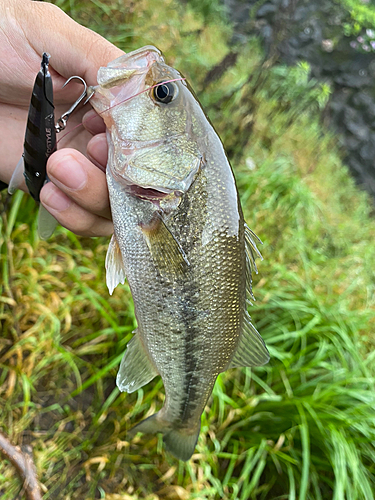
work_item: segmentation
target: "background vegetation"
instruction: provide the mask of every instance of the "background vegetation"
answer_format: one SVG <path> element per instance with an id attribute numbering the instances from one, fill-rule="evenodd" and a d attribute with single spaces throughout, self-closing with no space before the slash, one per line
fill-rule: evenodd
<path id="1" fill-rule="evenodd" d="M 128 286 L 118 287 L 111 298 L 106 290 L 104 264 L 108 240 L 79 238 L 61 228 L 49 242 L 37 241 L 35 220 L 36 208 L 31 198 L 19 192 L 11 199 L 1 194 L 0 259 L 1 272 L 0 319 L 0 427 L 14 443 L 31 444 L 46 499 L 228 499 L 373 500 L 375 483 L 374 301 L 375 229 L 369 197 L 358 191 L 339 157 L 336 140 L 323 127 L 318 117 L 329 96 L 329 88 L 311 79 L 306 62 L 293 67 L 269 67 L 256 38 L 236 47 L 238 54 L 235 64 L 226 70 L 222 62 L 230 52 L 231 29 L 219 4 L 206 2 L 96 0 L 90 2 L 57 0 L 57 4 L 78 21 L 100 33 L 126 51 L 154 43 L 163 51 L 168 62 L 187 75 L 222 139 L 232 161 L 247 222 L 263 241 L 263 257 L 255 283 L 256 304 L 250 312 L 271 353 L 270 365 L 256 369 L 232 370 L 220 376 L 202 419 L 202 432 L 192 461 L 182 464 L 163 451 L 161 438 L 144 436 L 127 443 L 126 434 L 129 427 L 161 406 L 164 397 L 160 378 L 132 395 L 120 394 L 114 383 L 118 365 L 136 322 Z M 8 461 L 0 461 L 0 492 L 2 500 L 14 499 L 23 488 Z"/>

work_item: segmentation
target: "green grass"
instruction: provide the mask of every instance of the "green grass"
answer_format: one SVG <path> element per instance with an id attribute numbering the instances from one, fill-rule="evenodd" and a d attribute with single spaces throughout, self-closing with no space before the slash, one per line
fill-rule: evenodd
<path id="1" fill-rule="evenodd" d="M 254 280 L 256 301 L 250 312 L 271 353 L 271 362 L 263 368 L 232 370 L 220 375 L 202 419 L 202 429 L 195 455 L 186 465 L 163 452 L 160 436 L 135 438 L 130 445 L 125 438 L 129 427 L 161 406 L 165 395 L 159 378 L 134 394 L 120 394 L 114 384 L 118 365 L 136 322 L 128 285 L 118 287 L 110 297 L 105 284 L 104 262 L 108 239 L 82 239 L 60 228 L 49 242 L 37 241 L 34 201 L 18 192 L 11 201 L 3 193 L 0 244 L 1 293 L 0 298 L 0 427 L 16 444 L 31 444 L 46 499 L 78 499 L 105 498 L 109 500 L 149 499 L 305 500 L 373 500 L 375 485 L 375 375 L 374 348 L 375 225 L 368 196 L 358 191 L 340 160 L 336 141 L 319 122 L 319 110 L 327 96 L 327 90 L 308 78 L 308 68 L 266 68 L 257 39 L 235 49 L 240 52 L 235 65 L 209 84 L 204 84 L 206 74 L 229 53 L 230 28 L 222 22 L 222 11 L 187 3 L 144 1 L 135 4 L 111 1 L 88 3 L 73 0 L 57 2 L 77 20 L 102 33 L 127 51 L 152 42 L 163 50 L 167 59 L 189 77 L 231 156 L 248 225 L 262 238 L 264 262 L 258 262 L 259 276 Z M 14 499 L 23 487 L 9 463 L 0 461 L 0 493 L 3 500 Z"/>

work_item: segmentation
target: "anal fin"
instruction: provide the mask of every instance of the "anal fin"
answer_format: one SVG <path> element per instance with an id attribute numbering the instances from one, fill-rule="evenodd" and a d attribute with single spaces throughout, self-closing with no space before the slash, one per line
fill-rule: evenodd
<path id="1" fill-rule="evenodd" d="M 118 374 L 117 373 L 116 383 L 121 392 L 132 393 L 151 381 L 158 373 L 151 360 L 141 340 L 140 334 L 136 331 L 134 336 L 127 345 L 127 348 L 121 362 Z"/>
<path id="2" fill-rule="evenodd" d="M 119 283 L 124 284 L 126 277 L 121 251 L 116 238 L 113 234 L 107 251 L 105 263 L 106 271 L 106 280 L 107 286 L 111 295 L 116 287 Z"/>

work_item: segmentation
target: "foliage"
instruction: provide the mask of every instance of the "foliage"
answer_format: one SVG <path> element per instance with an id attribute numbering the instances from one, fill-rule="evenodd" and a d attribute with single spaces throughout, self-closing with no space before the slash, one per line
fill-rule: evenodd
<path id="1" fill-rule="evenodd" d="M 324 108 L 328 101 L 331 91 L 329 85 L 325 83 L 320 83 L 315 79 L 310 77 L 310 65 L 305 61 L 300 61 L 296 66 L 289 68 L 282 65 L 273 67 L 271 71 L 272 75 L 269 86 L 269 96 L 272 100 L 276 100 L 281 105 L 293 105 L 295 112 L 298 112 L 297 106 L 301 109 L 305 111 L 311 107 L 315 107 Z"/>
<path id="2" fill-rule="evenodd" d="M 339 7 L 343 17 L 342 22 L 342 31 L 340 34 L 340 38 L 343 36 L 352 38 L 350 45 L 353 48 L 363 53 L 375 51 L 375 8 L 373 2 L 369 2 L 361 0 L 334 0 L 334 4 Z"/>
<path id="3" fill-rule="evenodd" d="M 266 68 L 257 39 L 238 48 L 237 62 L 212 82 L 204 83 L 207 72 L 222 61 L 229 51 L 230 29 L 217 18 L 214 24 L 187 5 L 168 0 L 163 3 L 147 0 L 134 3 L 114 0 L 87 2 L 58 0 L 59 4 L 76 19 L 111 39 L 126 51 L 154 42 L 163 50 L 168 61 L 187 74 L 232 158 L 246 220 L 262 239 L 264 260 L 259 265 L 259 278 L 254 291 L 258 300 L 250 312 L 269 348 L 272 360 L 265 368 L 231 370 L 220 376 L 202 419 L 202 431 L 194 458 L 185 464 L 164 453 L 160 437 L 136 437 L 130 444 L 125 437 L 129 427 L 161 406 L 164 398 L 161 380 L 157 379 L 133 395 L 119 394 L 114 381 L 121 356 L 136 324 L 129 286 L 118 287 L 111 297 L 105 287 L 104 262 L 108 240 L 79 238 L 61 228 L 49 242 L 37 241 L 34 208 L 31 198 L 18 192 L 11 201 L 4 193 L 0 235 L 1 292 L 0 297 L 0 426 L 15 443 L 31 443 L 46 499 L 105 498 L 109 500 L 207 499 L 372 500 L 375 484 L 374 299 L 375 275 L 375 224 L 370 215 L 370 203 L 365 194 L 358 192 L 340 160 L 335 139 L 324 130 L 317 113 L 330 93 L 309 78 L 309 66 Z M 0 494 L 4 500 L 16 498 L 22 487 L 8 463 L 0 462 Z"/>
<path id="4" fill-rule="evenodd" d="M 347 35 L 357 34 L 364 29 L 369 28 L 375 28 L 375 8 L 373 3 L 360 0 L 341 0 L 340 3 L 350 14 L 351 22 L 345 23 L 344 28 Z"/>

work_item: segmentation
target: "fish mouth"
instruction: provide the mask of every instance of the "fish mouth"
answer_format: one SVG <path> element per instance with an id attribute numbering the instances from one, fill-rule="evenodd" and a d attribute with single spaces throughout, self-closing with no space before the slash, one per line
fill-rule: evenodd
<path id="1" fill-rule="evenodd" d="M 130 194 L 136 197 L 152 201 L 157 201 L 162 199 L 170 195 L 170 192 L 165 192 L 159 191 L 153 188 L 147 188 L 137 185 L 128 185 L 127 190 Z"/>
<path id="2" fill-rule="evenodd" d="M 131 184 L 126 187 L 126 191 L 133 196 L 139 199 L 152 203 L 157 209 L 162 211 L 166 215 L 170 214 L 174 210 L 180 205 L 182 193 L 178 191 L 169 190 L 168 192 L 164 191 L 160 191 L 156 189 L 152 188 L 147 188 L 137 185 Z"/>

